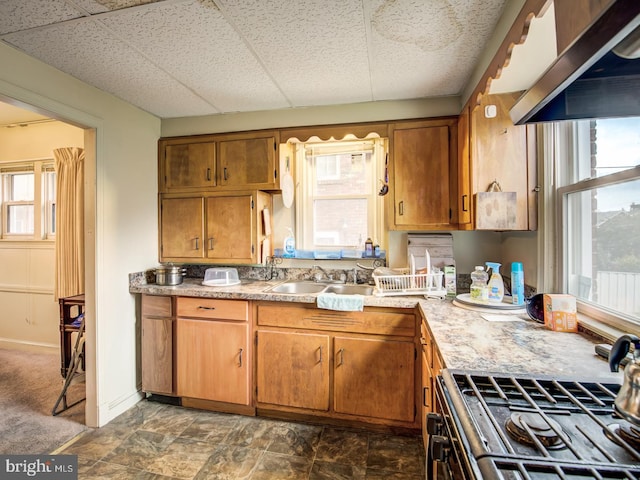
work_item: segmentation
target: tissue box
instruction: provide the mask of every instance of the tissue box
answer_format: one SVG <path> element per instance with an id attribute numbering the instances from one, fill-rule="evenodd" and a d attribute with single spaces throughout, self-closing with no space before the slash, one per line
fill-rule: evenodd
<path id="1" fill-rule="evenodd" d="M 566 294 L 544 294 L 543 300 L 544 314 L 544 322 L 546 327 L 554 331 L 573 332 L 577 332 L 576 300 L 574 296 Z"/>

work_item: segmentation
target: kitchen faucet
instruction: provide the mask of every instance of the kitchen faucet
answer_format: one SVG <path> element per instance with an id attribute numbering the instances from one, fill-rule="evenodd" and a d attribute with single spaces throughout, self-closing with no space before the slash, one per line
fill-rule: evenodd
<path id="1" fill-rule="evenodd" d="M 334 276 L 333 274 L 329 274 L 325 269 L 318 265 L 313 265 L 312 270 L 317 269 L 321 271 L 326 277 L 328 282 L 333 283 L 345 283 L 344 281 L 338 280 L 334 280 Z M 322 275 L 318 274 L 314 276 L 314 281 L 318 282 L 322 281 L 321 280 Z"/>
<path id="2" fill-rule="evenodd" d="M 329 281 L 333 281 L 333 275 L 330 275 L 325 269 L 318 265 L 313 265 L 312 268 L 312 273 L 314 269 L 317 269 L 321 271 L 326 277 Z M 321 278 L 321 275 L 315 275 L 314 278 L 316 282 L 319 282 Z"/>

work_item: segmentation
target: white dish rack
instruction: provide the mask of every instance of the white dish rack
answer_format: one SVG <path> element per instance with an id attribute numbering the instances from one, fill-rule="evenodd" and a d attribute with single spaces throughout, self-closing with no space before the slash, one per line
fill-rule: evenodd
<path id="1" fill-rule="evenodd" d="M 446 291 L 443 285 L 444 272 L 434 272 L 436 273 L 385 275 L 373 275 L 376 287 L 374 294 L 378 296 L 391 296 L 416 295 L 439 296 L 446 296 Z"/>

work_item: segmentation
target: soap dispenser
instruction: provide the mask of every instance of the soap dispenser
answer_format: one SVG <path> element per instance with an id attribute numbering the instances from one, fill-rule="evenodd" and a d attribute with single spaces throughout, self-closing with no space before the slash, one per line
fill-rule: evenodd
<path id="1" fill-rule="evenodd" d="M 288 236 L 284 238 L 283 253 L 283 258 L 295 258 L 295 238 L 292 229 L 288 227 Z"/>
<path id="2" fill-rule="evenodd" d="M 487 267 L 491 269 L 492 273 L 488 285 L 488 298 L 489 302 L 498 303 L 503 301 L 504 293 L 504 285 L 502 277 L 499 271 L 501 264 L 496 262 L 486 262 Z"/>

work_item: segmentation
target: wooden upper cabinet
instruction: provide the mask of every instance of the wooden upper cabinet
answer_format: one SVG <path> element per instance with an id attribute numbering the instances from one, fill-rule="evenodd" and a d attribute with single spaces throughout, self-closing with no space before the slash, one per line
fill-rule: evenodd
<path id="1" fill-rule="evenodd" d="M 220 261 L 233 259 L 251 262 L 255 243 L 254 225 L 255 221 L 253 214 L 253 196 L 249 193 L 239 195 L 210 197 L 206 199 L 207 205 L 207 238 L 206 242 L 207 258 Z"/>
<path id="2" fill-rule="evenodd" d="M 219 186 L 236 187 L 248 186 L 252 188 L 271 189 L 276 187 L 277 174 L 276 159 L 277 144 L 274 135 L 268 135 L 263 137 L 255 138 L 221 139 L 218 144 Z"/>
<path id="3" fill-rule="evenodd" d="M 260 191 L 235 191 L 199 195 L 171 194 L 161 194 L 160 199 L 160 262 L 182 262 L 197 260 L 201 263 L 261 264 L 263 241 L 266 237 L 262 215 L 265 208 L 271 209 L 271 195 Z"/>
<path id="4" fill-rule="evenodd" d="M 219 191 L 245 189 L 279 190 L 278 161 L 278 131 L 253 132 L 165 138 L 159 140 L 159 193 L 184 193 L 196 190 L 205 191 Z"/>
<path id="5" fill-rule="evenodd" d="M 188 196 L 190 197 L 161 198 L 160 203 L 160 261 L 183 261 L 203 258 L 205 252 L 203 244 L 204 240 L 204 199 L 200 196 Z"/>
<path id="6" fill-rule="evenodd" d="M 516 213 L 515 224 L 507 228 L 496 228 L 500 230 L 535 230 L 537 226 L 537 208 L 536 142 L 534 125 L 517 126 L 513 124 L 508 111 L 518 98 L 518 93 L 483 96 L 480 105 L 474 109 L 471 115 L 471 145 L 472 193 L 485 192 L 494 181 L 498 182 L 503 192 L 516 192 L 515 213 Z M 477 208 L 477 196 L 473 205 L 475 225 L 477 229 L 478 217 L 487 213 Z M 486 116 L 485 107 L 495 108 L 495 117 Z"/>
<path id="7" fill-rule="evenodd" d="M 394 204 L 391 214 L 392 221 L 390 227 L 397 230 L 414 230 L 449 229 L 454 228 L 454 210 L 457 211 L 457 119 L 441 119 L 440 120 L 399 123 L 393 124 L 390 143 L 391 191 Z"/>
<path id="8" fill-rule="evenodd" d="M 188 142 L 184 140 L 175 140 L 173 141 L 160 141 L 159 148 L 159 188 L 160 192 L 177 191 L 184 189 L 195 189 L 210 188 L 216 185 L 215 157 L 216 149 L 215 141 L 203 142 Z"/>

